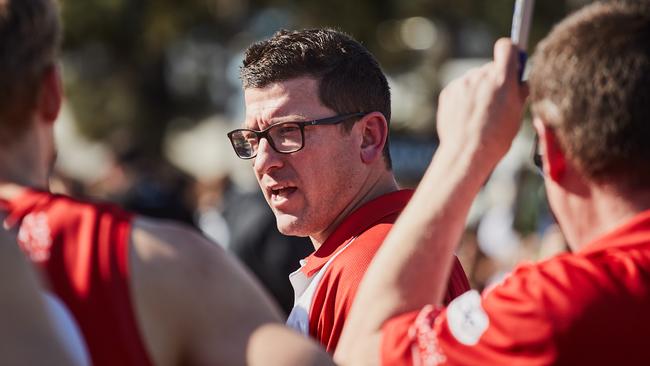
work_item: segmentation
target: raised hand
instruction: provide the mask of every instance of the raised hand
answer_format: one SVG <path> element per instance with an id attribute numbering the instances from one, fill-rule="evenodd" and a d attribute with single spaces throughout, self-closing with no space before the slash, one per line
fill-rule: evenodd
<path id="1" fill-rule="evenodd" d="M 452 149 L 455 153 L 470 154 L 486 161 L 489 165 L 494 165 L 507 152 L 513 139 L 519 128 L 528 91 L 526 84 L 519 81 L 518 74 L 518 50 L 510 40 L 504 38 L 496 42 L 494 49 L 494 61 L 470 71 L 447 86 L 440 95 L 437 117 L 437 128 L 441 143 L 440 149 Z"/>

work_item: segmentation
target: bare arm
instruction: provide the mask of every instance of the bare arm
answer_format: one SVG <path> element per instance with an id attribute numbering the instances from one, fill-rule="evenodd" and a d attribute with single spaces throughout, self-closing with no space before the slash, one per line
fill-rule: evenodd
<path id="1" fill-rule="evenodd" d="M 62 342 L 58 339 L 53 323 L 47 314 L 44 301 L 35 275 L 20 251 L 12 234 L 0 227 L 0 323 L 2 327 L 0 331 L 0 365 L 74 365 L 72 358 L 65 349 Z"/>
<path id="2" fill-rule="evenodd" d="M 270 324 L 258 328 L 253 334 L 249 343 L 248 358 L 248 365 L 255 366 L 273 365 L 280 366 L 316 366 L 335 365 L 330 355 L 326 353 L 322 347 L 311 339 L 304 336 L 285 326 L 276 324 Z"/>
<path id="3" fill-rule="evenodd" d="M 308 340 L 284 328 L 281 324 L 280 311 L 248 271 L 218 246 L 194 231 L 179 225 L 140 218 L 136 221 L 133 237 L 134 243 L 131 264 L 133 268 L 134 296 L 139 307 L 138 315 L 148 346 L 156 364 L 165 365 L 182 364 L 201 365 L 291 365 L 320 364 L 329 358 L 321 349 Z"/>
<path id="4" fill-rule="evenodd" d="M 522 115 L 526 92 L 519 83 L 517 76 L 517 51 L 508 40 L 500 40 L 495 47 L 495 61 L 469 73 L 449 86 L 441 93 L 438 114 L 438 132 L 442 143 L 412 199 L 394 226 L 364 277 L 348 320 L 335 357 L 340 363 L 352 365 L 378 364 L 381 328 L 385 321 L 404 312 L 416 310 L 427 304 L 441 304 L 452 263 L 453 251 L 460 239 L 471 203 L 497 162 L 505 155 L 518 129 Z"/>

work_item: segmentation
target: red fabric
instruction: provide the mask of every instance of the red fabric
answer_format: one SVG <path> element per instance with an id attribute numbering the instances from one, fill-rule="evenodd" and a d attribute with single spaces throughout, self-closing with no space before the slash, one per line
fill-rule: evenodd
<path id="1" fill-rule="evenodd" d="M 617 229 L 574 254 L 565 254 L 541 263 L 520 266 L 502 283 L 483 295 L 479 302 L 490 323 L 474 345 L 463 344 L 453 333 L 454 323 L 451 309 L 462 297 L 446 309 L 435 309 L 430 306 L 421 311 L 402 315 L 387 322 L 383 329 L 381 357 L 383 365 L 646 365 L 650 364 L 650 353 L 647 348 L 650 324 L 650 227 L 650 211 L 645 211 Z"/>
<path id="2" fill-rule="evenodd" d="M 346 218 L 318 250 L 308 257 L 305 265 L 300 269 L 310 277 L 320 270 L 342 245 L 346 244 L 356 236 L 351 245 L 337 256 L 327 269 L 316 290 L 309 314 L 309 329 L 311 336 L 317 339 L 331 354 L 335 350 L 358 287 L 367 268 L 398 216 L 413 194 L 413 190 L 402 190 L 384 195 L 373 200 L 360 207 Z M 469 289 L 469 284 L 459 261 L 456 259 L 445 300 L 449 301 Z"/>
<path id="3" fill-rule="evenodd" d="M 94 366 L 123 365 L 152 365 L 139 333 L 129 291 L 128 249 L 132 215 L 113 205 L 84 203 L 64 196 L 33 190 L 27 190 L 13 201 L 5 201 L 1 204 L 10 212 L 6 222 L 11 226 L 20 225 L 18 237 L 19 243 L 30 259 L 43 269 L 52 291 L 64 302 L 73 315 L 82 332 Z"/>

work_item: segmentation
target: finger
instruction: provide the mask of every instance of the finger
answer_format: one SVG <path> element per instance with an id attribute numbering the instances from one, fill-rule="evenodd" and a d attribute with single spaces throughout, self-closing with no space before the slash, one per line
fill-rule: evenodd
<path id="1" fill-rule="evenodd" d="M 479 73 L 481 78 L 488 76 L 494 72 L 495 63 L 493 62 L 489 62 L 480 67 L 478 75 Z"/>
<path id="2" fill-rule="evenodd" d="M 513 78 L 517 78 L 517 75 L 519 66 L 518 49 L 509 38 L 501 38 L 495 43 L 494 50 L 494 63 L 498 72 L 500 72 L 503 77 L 504 81 Z"/>
<path id="3" fill-rule="evenodd" d="M 466 72 L 464 76 L 463 84 L 469 88 L 474 88 L 485 76 L 490 74 L 493 62 L 491 62 L 478 67 L 473 68 Z"/>

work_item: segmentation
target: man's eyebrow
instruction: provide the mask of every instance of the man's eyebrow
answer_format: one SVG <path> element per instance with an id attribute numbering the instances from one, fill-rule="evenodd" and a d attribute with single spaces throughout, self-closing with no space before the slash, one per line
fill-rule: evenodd
<path id="1" fill-rule="evenodd" d="M 303 115 L 297 114 L 293 114 L 291 115 L 274 117 L 269 120 L 254 123 L 254 125 L 244 122 L 244 127 L 249 128 L 255 130 L 262 130 L 271 126 L 279 123 L 290 122 L 301 122 L 310 121 L 313 120 Z"/>

